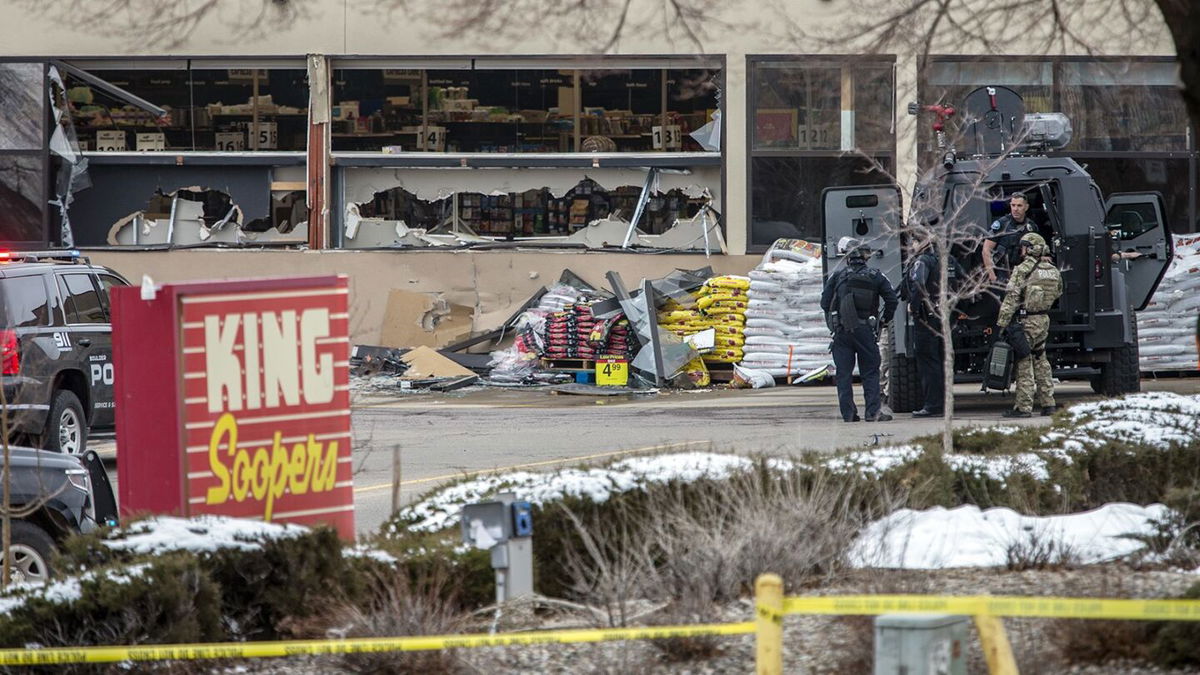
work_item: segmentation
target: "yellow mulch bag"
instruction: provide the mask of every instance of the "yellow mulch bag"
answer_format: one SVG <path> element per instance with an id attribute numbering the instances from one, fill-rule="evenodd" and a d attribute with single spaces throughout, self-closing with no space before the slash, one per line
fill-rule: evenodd
<path id="1" fill-rule="evenodd" d="M 729 336 L 744 337 L 744 329 L 741 325 L 725 324 L 717 324 L 710 326 L 714 329 L 717 336 Z"/>
<path id="2" fill-rule="evenodd" d="M 724 276 L 713 277 L 707 280 L 704 285 L 711 289 L 734 289 L 744 291 L 750 289 L 750 279 L 746 277 L 731 275 L 722 275 Z"/>
<path id="3" fill-rule="evenodd" d="M 674 310 L 672 311 L 659 312 L 658 317 L 658 323 L 663 325 L 670 324 L 677 324 L 691 322 L 704 319 L 698 310 Z"/>
<path id="4" fill-rule="evenodd" d="M 723 314 L 727 314 L 731 313 L 744 315 L 748 306 L 747 301 L 740 301 L 722 300 L 713 303 L 706 308 L 701 309 L 706 315 Z"/>
<path id="5" fill-rule="evenodd" d="M 740 336 L 723 336 L 719 335 L 715 337 L 715 346 L 718 348 L 734 348 L 741 349 L 744 345 L 744 337 Z"/>
<path id="6" fill-rule="evenodd" d="M 711 377 L 705 364 L 702 358 L 698 357 L 688 362 L 684 367 L 682 371 L 682 375 L 686 376 L 688 385 L 695 388 L 706 387 L 711 386 Z"/>
<path id="7" fill-rule="evenodd" d="M 743 326 L 745 322 L 745 315 L 738 313 L 722 313 L 720 314 L 712 314 L 706 317 L 710 325 L 726 325 Z"/>
<path id="8" fill-rule="evenodd" d="M 701 310 L 705 310 L 715 303 L 722 302 L 735 302 L 748 303 L 749 300 L 748 295 L 741 293 L 731 293 L 721 292 L 703 296 L 697 300 L 697 307 Z"/>
<path id="9" fill-rule="evenodd" d="M 705 361 L 728 362 L 733 363 L 740 362 L 743 358 L 743 350 L 738 348 L 718 348 L 702 357 Z"/>

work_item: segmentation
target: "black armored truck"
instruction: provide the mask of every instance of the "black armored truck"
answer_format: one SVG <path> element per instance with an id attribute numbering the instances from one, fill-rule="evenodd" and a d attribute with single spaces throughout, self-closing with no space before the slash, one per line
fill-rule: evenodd
<path id="1" fill-rule="evenodd" d="M 1162 195 L 1152 192 L 1103 195 L 1084 166 L 1058 152 L 1070 142 L 1070 122 L 1059 113 L 1025 115 L 1023 99 L 1009 88 L 983 87 L 968 95 L 956 130 L 947 133 L 941 125 L 953 111 L 940 105 L 928 107 L 941 116 L 934 128 L 940 141 L 938 162 L 913 189 L 913 205 L 905 221 L 898 185 L 827 188 L 822 195 L 824 259 L 827 274 L 840 263 L 836 243 L 846 236 L 861 240 L 874 252 L 870 260 L 898 289 L 906 262 L 915 254 L 912 233 L 940 220 L 948 229 L 941 239 L 967 274 L 980 270 L 990 224 L 1009 213 L 1009 198 L 1018 193 L 1029 203 L 1028 227 L 1042 235 L 1051 248 L 1052 259 L 1062 273 L 1064 294 L 1050 311 L 1051 323 L 1047 354 L 1058 378 L 1088 379 L 1095 391 L 1109 396 L 1140 390 L 1136 312 L 1146 307 L 1170 263 L 1173 251 Z M 956 300 L 951 331 L 956 381 L 982 381 L 987 370 L 1002 286 Z M 886 339 L 884 362 L 888 364 L 888 402 L 895 412 L 909 412 L 921 406 L 912 341 L 912 320 L 902 303 Z"/>

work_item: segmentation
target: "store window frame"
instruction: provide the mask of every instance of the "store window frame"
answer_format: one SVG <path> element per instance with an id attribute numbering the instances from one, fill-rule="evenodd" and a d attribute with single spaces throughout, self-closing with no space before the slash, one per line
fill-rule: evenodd
<path id="1" fill-rule="evenodd" d="M 442 166 L 461 166 L 461 159 L 445 162 L 404 159 L 413 156 L 433 156 L 454 158 L 486 156 L 495 157 L 537 157 L 634 155 L 651 158 L 724 155 L 726 124 L 722 124 L 721 151 L 673 152 L 666 148 L 649 152 L 592 153 L 579 149 L 582 142 L 580 119 L 583 107 L 580 73 L 589 70 L 659 70 L 664 71 L 706 68 L 718 71 L 723 84 L 722 94 L 718 96 L 717 108 L 724 120 L 726 115 L 727 59 L 723 54 L 696 54 L 622 56 L 590 55 L 471 56 L 467 55 L 432 57 L 365 55 L 348 55 L 330 56 L 328 66 L 331 74 L 339 70 L 370 70 L 381 69 L 420 70 L 422 74 L 422 126 L 429 127 L 426 86 L 428 71 L 485 71 L 520 70 L 543 71 L 550 70 L 573 71 L 574 101 L 575 105 L 571 149 L 565 152 L 534 153 L 436 152 L 425 149 L 396 153 L 383 165 L 413 167 Z M 661 85 L 663 93 L 660 125 L 666 126 L 667 117 L 666 80 L 664 75 Z M 333 151 L 334 155 L 349 159 L 363 155 L 376 156 L 380 152 Z M 543 166 L 538 163 L 531 164 L 515 161 L 510 166 Z M 679 163 L 669 161 L 659 166 L 670 169 Z M 330 87 L 330 106 L 336 105 Z M 428 139 L 424 138 L 423 148 L 428 148 Z M 647 165 L 644 160 L 639 166 Z"/>
<path id="2" fill-rule="evenodd" d="M 755 139 L 757 112 L 756 98 L 758 90 L 760 72 L 759 63 L 791 63 L 811 67 L 844 67 L 857 65 L 886 66 L 892 70 L 891 124 L 892 132 L 889 146 L 863 154 L 876 161 L 890 161 L 894 172 L 897 157 L 896 124 L 896 74 L 897 60 L 895 55 L 879 54 L 868 55 L 842 54 L 793 54 L 789 55 L 767 54 L 748 54 L 746 58 L 746 123 L 745 127 L 746 167 L 745 196 L 746 250 L 748 254 L 763 253 L 769 248 L 769 244 L 753 244 L 754 205 L 753 200 L 754 160 L 760 158 L 831 158 L 838 159 L 856 155 L 854 150 L 808 150 L 781 148 L 755 148 Z"/>
<path id="3" fill-rule="evenodd" d="M 247 70 L 252 71 L 251 88 L 255 86 L 258 70 L 295 70 L 307 72 L 307 62 L 304 56 L 290 57 L 236 56 L 216 57 L 180 55 L 168 56 L 61 57 L 57 60 L 103 79 L 105 71 L 176 71 L 185 73 L 189 97 L 191 99 L 195 82 L 190 73 L 198 71 Z M 109 157 L 127 154 L 142 156 L 150 154 L 187 155 L 207 154 L 221 156 L 248 154 L 259 156 L 303 154 L 307 152 L 308 132 L 304 134 L 304 144 L 296 150 L 254 149 L 257 139 L 248 128 L 245 149 L 239 150 L 196 149 L 195 136 L 195 121 L 189 112 L 191 147 L 168 148 L 160 151 L 140 152 L 135 149 L 122 151 L 99 151 L 94 149 L 84 152 L 88 157 Z M 306 110 L 311 106 L 311 82 L 305 94 Z M 254 98 L 254 110 L 250 116 L 258 118 L 257 109 L 258 98 Z M 305 114 L 305 126 L 310 117 Z M 252 88 L 251 97 L 256 96 Z"/>
<path id="4" fill-rule="evenodd" d="M 29 157 L 40 158 L 42 171 L 41 190 L 38 205 L 42 214 L 41 230 L 42 238 L 34 240 L 11 240 L 0 238 L 0 248 L 28 247 L 32 244 L 41 247 L 48 247 L 53 239 L 51 235 L 51 227 L 55 221 L 50 203 L 50 196 L 53 192 L 53 181 L 50 149 L 49 144 L 53 120 L 48 94 L 49 80 L 49 63 L 46 59 L 38 57 L 0 57 L 0 64 L 28 64 L 41 66 L 42 76 L 39 96 L 42 104 L 42 135 L 40 148 L 0 150 L 0 159 L 11 157 Z"/>
<path id="5" fill-rule="evenodd" d="M 1047 153 L 1051 157 L 1069 157 L 1086 166 L 1089 160 L 1116 159 L 1141 160 L 1188 160 L 1188 196 L 1184 221 L 1190 225 L 1188 232 L 1172 232 L 1176 234 L 1192 234 L 1200 232 L 1200 182 L 1197 178 L 1200 167 L 1200 142 L 1197 138 L 1200 129 L 1184 127 L 1187 148 L 1172 150 L 1060 150 Z M 1051 80 L 1049 84 L 1052 112 L 1063 109 L 1064 91 L 1067 86 L 1064 68 L 1064 64 L 1087 63 L 1104 63 L 1119 64 L 1133 62 L 1175 64 L 1175 57 L 1155 55 L 1103 56 L 1069 55 L 1029 55 L 1021 60 L 1050 63 Z M 982 55 L 940 54 L 930 56 L 930 63 L 1001 63 L 1011 61 L 1012 56 Z M 925 101 L 932 87 L 924 73 L 918 78 L 918 98 Z M 922 147 L 920 138 L 917 147 Z M 946 102 L 952 105 L 956 102 Z"/>
<path id="6" fill-rule="evenodd" d="M 475 70 L 523 70 L 693 69 L 707 67 L 719 71 L 723 85 L 717 108 L 725 122 L 721 125 L 720 150 L 715 152 L 673 152 L 669 151 L 601 153 L 575 152 L 540 153 L 438 152 L 417 151 L 389 154 L 375 152 L 331 151 L 331 201 L 330 240 L 333 248 L 344 248 L 346 200 L 344 170 L 364 168 L 417 169 L 433 168 L 480 169 L 578 169 L 582 182 L 588 169 L 607 168 L 647 168 L 685 170 L 696 167 L 720 166 L 720 226 L 723 236 L 728 240 L 727 135 L 728 60 L 725 54 L 609 56 L 603 55 L 458 56 L 452 55 L 431 57 L 366 55 L 329 56 L 329 73 L 348 68 L 370 69 Z M 542 237 L 521 238 L 524 242 L 533 245 Z M 581 98 L 576 95 L 577 106 L 582 107 Z M 330 86 L 330 106 L 334 102 Z"/>

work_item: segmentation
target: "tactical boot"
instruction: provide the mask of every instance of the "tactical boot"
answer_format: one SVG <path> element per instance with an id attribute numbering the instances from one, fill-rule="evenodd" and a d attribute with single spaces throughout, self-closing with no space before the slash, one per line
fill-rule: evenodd
<path id="1" fill-rule="evenodd" d="M 847 423 L 856 422 L 862 421 L 859 415 L 855 414 L 852 419 L 844 419 L 843 421 Z"/>
<path id="2" fill-rule="evenodd" d="M 1041 416 L 1051 416 L 1057 411 L 1057 406 L 1043 406 L 1040 412 Z"/>
<path id="3" fill-rule="evenodd" d="M 1024 411 L 1017 409 L 1009 409 L 1002 413 L 1002 416 L 1006 418 L 1028 418 L 1032 417 L 1032 411 Z"/>

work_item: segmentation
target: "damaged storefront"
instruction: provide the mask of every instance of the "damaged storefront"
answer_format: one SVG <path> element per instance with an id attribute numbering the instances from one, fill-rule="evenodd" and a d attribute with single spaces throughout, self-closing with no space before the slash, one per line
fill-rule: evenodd
<path id="1" fill-rule="evenodd" d="M 29 154 L 7 160 L 16 194 L 27 196 L 20 217 L 0 239 L 94 248 L 283 247 L 317 249 L 412 248 L 482 244 L 492 241 L 689 249 L 686 232 L 655 240 L 680 224 L 710 252 L 723 250 L 722 60 L 708 57 L 632 58 L 536 58 L 520 62 L 500 57 L 432 59 L 312 56 L 308 57 L 43 59 L 5 65 L 2 83 L 13 118 L 25 120 L 8 133 L 12 148 Z M 49 177 L 44 200 L 56 208 L 43 209 L 33 187 Z M 619 222 L 627 227 L 619 238 L 607 234 Z"/>
<path id="2" fill-rule="evenodd" d="M 552 285 L 541 287 L 512 314 L 491 330 L 450 340 L 466 319 L 465 309 L 428 296 L 393 291 L 379 345 L 355 345 L 351 362 L 359 391 L 453 391 L 479 385 L 498 387 L 549 387 L 558 394 L 613 395 L 656 392 L 662 388 L 696 389 L 727 383 L 736 387 L 771 387 L 778 381 L 798 384 L 825 381 L 832 373 L 828 330 L 818 303 L 822 287 L 821 248 L 800 240 L 778 240 L 748 276 L 715 273 L 711 267 L 676 270 L 659 279 L 642 279 L 638 286 L 628 287 L 619 273 L 609 271 L 603 285 L 594 285 L 567 268 Z"/>

